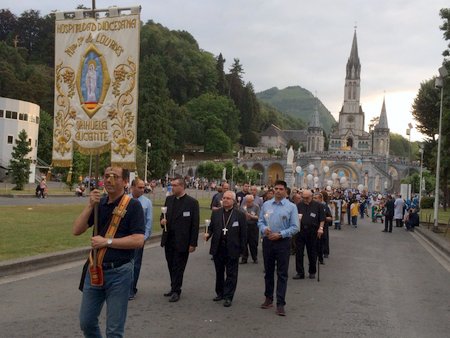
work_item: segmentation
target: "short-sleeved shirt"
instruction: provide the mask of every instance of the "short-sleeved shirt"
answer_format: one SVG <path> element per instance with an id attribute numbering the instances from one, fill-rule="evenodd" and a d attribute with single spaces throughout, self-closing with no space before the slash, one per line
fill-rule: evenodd
<path id="1" fill-rule="evenodd" d="M 302 202 L 297 205 L 298 214 L 302 214 L 302 217 L 300 227 L 301 231 L 306 230 L 304 231 L 317 230 L 319 227 L 320 223 L 325 221 L 325 213 L 322 204 L 313 200 L 307 205 L 306 203 Z"/>
<path id="2" fill-rule="evenodd" d="M 120 222 L 114 238 L 120 238 L 135 234 L 145 234 L 145 221 L 143 209 L 139 201 L 135 199 L 131 199 L 127 207 L 125 216 Z M 104 236 L 106 233 L 112 218 L 112 214 L 114 210 L 119 204 L 122 197 L 121 196 L 113 202 L 108 204 L 108 196 L 106 196 L 101 198 L 98 208 L 98 234 Z M 107 263 L 129 260 L 131 260 L 134 256 L 135 249 L 122 249 L 108 248 L 105 255 L 103 262 Z M 93 210 L 88 221 L 88 225 L 91 226 L 94 224 L 94 212 Z"/>

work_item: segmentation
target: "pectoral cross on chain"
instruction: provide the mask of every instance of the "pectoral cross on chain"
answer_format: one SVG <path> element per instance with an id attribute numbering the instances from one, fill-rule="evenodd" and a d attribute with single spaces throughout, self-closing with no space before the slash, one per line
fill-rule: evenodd
<path id="1" fill-rule="evenodd" d="M 223 231 L 223 235 L 226 235 L 228 231 L 228 229 L 227 228 L 223 228 L 222 231 Z"/>

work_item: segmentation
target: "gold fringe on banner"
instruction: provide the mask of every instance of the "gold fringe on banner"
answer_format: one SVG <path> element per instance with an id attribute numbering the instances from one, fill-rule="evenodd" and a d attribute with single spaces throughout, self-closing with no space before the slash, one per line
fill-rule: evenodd
<path id="1" fill-rule="evenodd" d="M 66 182 L 69 183 L 72 181 L 72 167 L 70 167 L 67 177 Z"/>
<path id="2" fill-rule="evenodd" d="M 74 150 L 78 150 L 81 153 L 85 155 L 98 155 L 102 154 L 111 150 L 111 142 L 108 143 L 97 148 L 88 148 L 80 146 L 75 140 L 73 143 Z"/>
<path id="3" fill-rule="evenodd" d="M 71 167 L 72 165 L 72 159 L 68 160 L 61 160 L 53 159 L 52 164 L 53 167 Z"/>
<path id="4" fill-rule="evenodd" d="M 127 169 L 131 171 L 136 171 L 136 163 L 134 162 L 111 162 L 111 166 L 117 166 L 122 168 Z"/>

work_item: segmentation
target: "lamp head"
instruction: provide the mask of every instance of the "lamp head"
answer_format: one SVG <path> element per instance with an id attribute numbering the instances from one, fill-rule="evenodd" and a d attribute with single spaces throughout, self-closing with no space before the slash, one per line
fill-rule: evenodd
<path id="1" fill-rule="evenodd" d="M 439 68 L 439 73 L 441 78 L 444 78 L 448 76 L 448 71 L 445 66 L 443 66 Z"/>

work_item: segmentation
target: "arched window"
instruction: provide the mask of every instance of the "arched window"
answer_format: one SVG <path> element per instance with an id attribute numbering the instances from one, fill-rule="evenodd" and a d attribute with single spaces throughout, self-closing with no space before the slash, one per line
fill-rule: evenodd
<path id="1" fill-rule="evenodd" d="M 353 146 L 353 140 L 350 136 L 347 140 L 347 145 L 346 143 L 347 147 L 348 147 L 352 148 Z"/>

